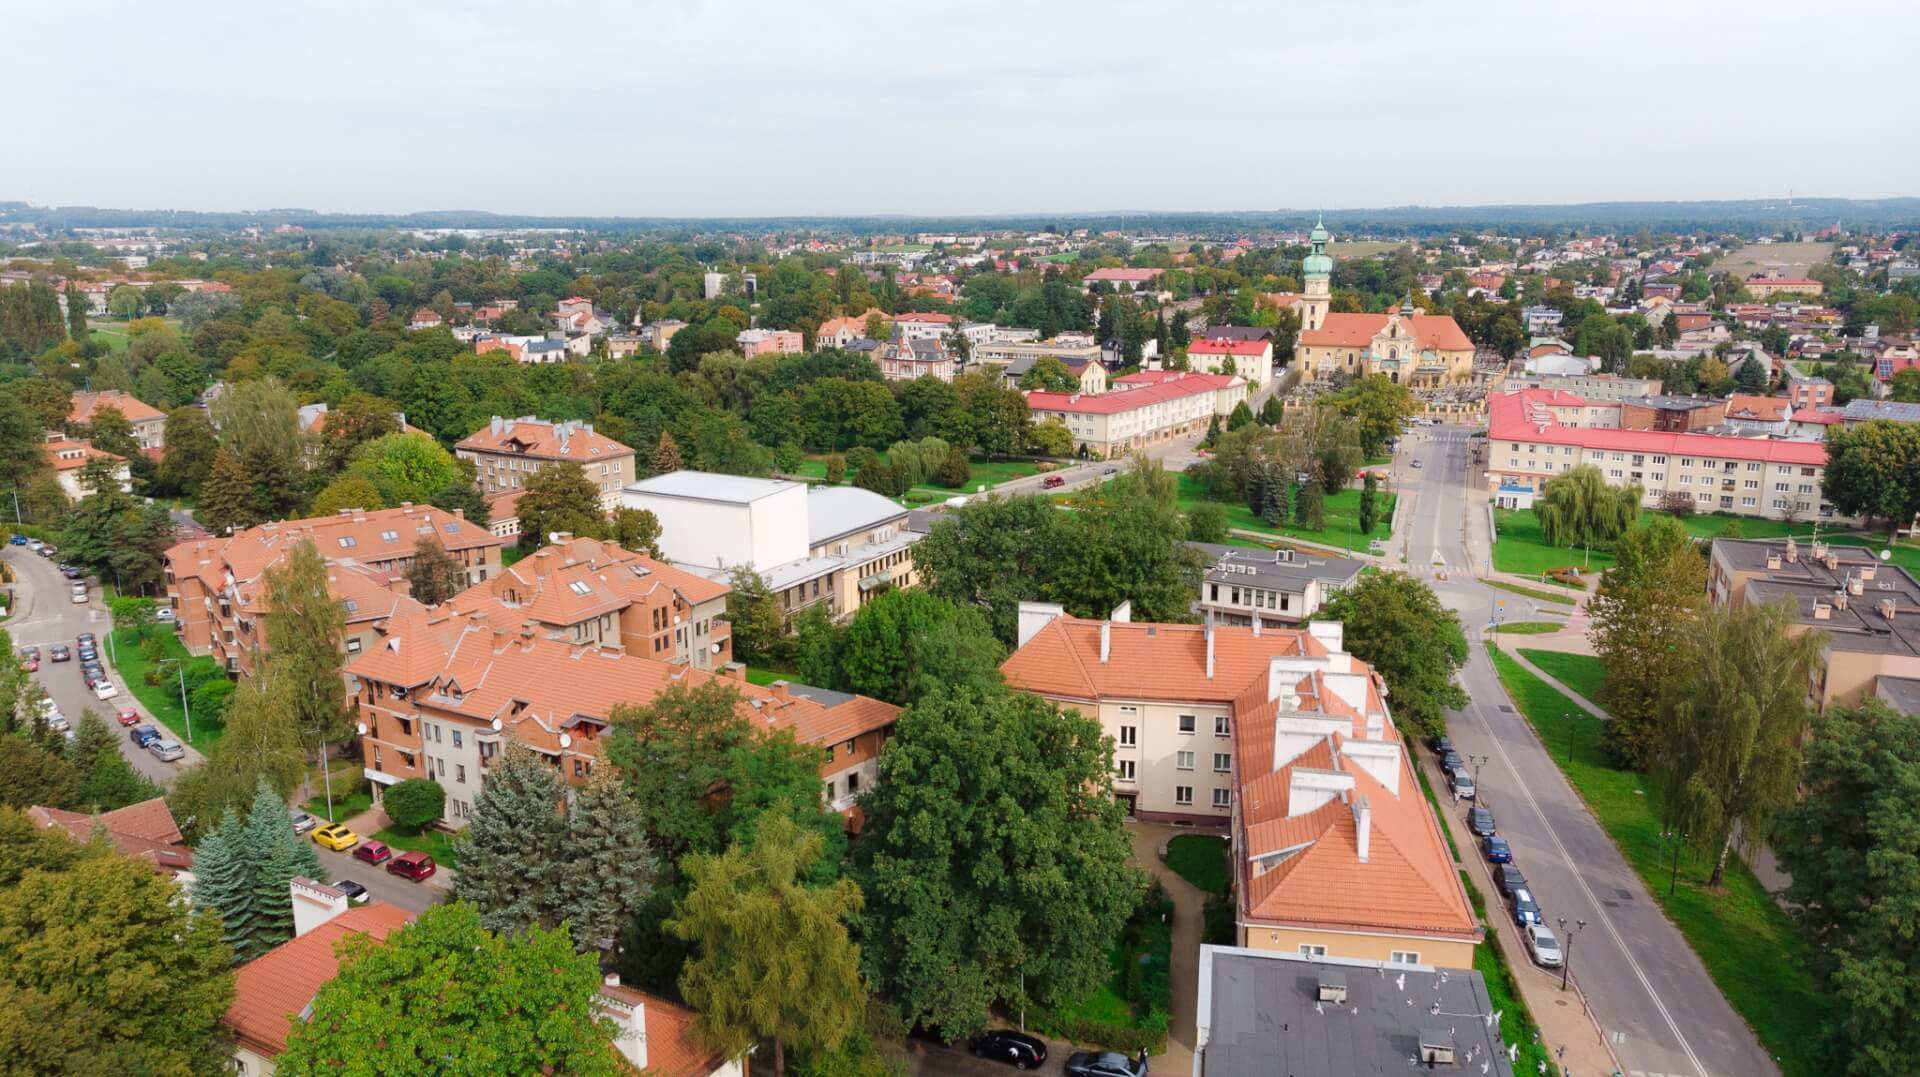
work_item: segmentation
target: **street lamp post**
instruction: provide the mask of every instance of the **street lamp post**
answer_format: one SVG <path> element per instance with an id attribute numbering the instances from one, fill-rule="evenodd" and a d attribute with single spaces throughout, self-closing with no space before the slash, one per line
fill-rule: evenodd
<path id="1" fill-rule="evenodd" d="M 1480 787 L 1480 768 L 1486 763 L 1490 761 L 1490 756 L 1484 755 L 1467 755 L 1467 760 L 1473 768 L 1476 803 L 1482 803 Z"/>
<path id="2" fill-rule="evenodd" d="M 1661 840 L 1672 843 L 1672 850 L 1669 891 L 1669 898 L 1673 897 L 1677 886 L 1677 869 L 1681 851 L 1687 835 L 1676 830 L 1664 830 L 1661 834 Z"/>
<path id="3" fill-rule="evenodd" d="M 1576 730 L 1574 715 L 1569 711 L 1563 715 L 1568 730 L 1567 741 L 1567 762 L 1570 766 L 1573 762 L 1574 746 L 1574 738 Z"/>
<path id="4" fill-rule="evenodd" d="M 1557 920 L 1562 935 L 1562 977 L 1561 990 L 1566 991 L 1570 972 L 1571 950 L 1575 936 L 1587 926 L 1587 921 L 1580 919 L 1575 921 L 1576 927 L 1570 931 L 1566 927 L 1568 920 L 1562 917 Z"/>

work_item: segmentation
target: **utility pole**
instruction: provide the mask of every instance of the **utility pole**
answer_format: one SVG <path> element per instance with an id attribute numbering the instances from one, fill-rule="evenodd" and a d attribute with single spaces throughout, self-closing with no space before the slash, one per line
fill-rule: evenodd
<path id="1" fill-rule="evenodd" d="M 1571 950 L 1575 936 L 1587 926 L 1587 921 L 1581 919 L 1575 920 L 1576 926 L 1570 933 L 1567 927 L 1567 919 L 1563 917 L 1557 921 L 1561 930 L 1562 940 L 1562 975 L 1561 990 L 1565 991 L 1567 987 L 1571 961 Z"/>

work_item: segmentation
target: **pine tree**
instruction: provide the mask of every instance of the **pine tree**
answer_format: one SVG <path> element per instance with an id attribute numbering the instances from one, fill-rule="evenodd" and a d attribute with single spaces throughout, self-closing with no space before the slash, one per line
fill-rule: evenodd
<path id="1" fill-rule="evenodd" d="M 71 340 L 84 348 L 92 341 L 87 319 L 87 313 L 90 301 L 82 295 L 70 284 L 66 290 L 68 332 Z"/>
<path id="2" fill-rule="evenodd" d="M 662 430 L 659 439 L 652 452 L 650 466 L 655 475 L 665 474 L 682 468 L 681 456 L 677 443 L 668 431 Z"/>
<path id="3" fill-rule="evenodd" d="M 1271 467 L 1265 459 L 1256 458 L 1250 465 L 1246 488 L 1246 501 L 1249 512 L 1257 516 L 1264 514 L 1268 496 L 1267 488 L 1273 480 Z"/>
<path id="4" fill-rule="evenodd" d="M 454 884 L 455 899 L 473 904 L 479 910 L 483 925 L 495 932 L 515 932 L 545 921 L 559 905 L 563 871 L 572 870 L 562 858 L 566 825 L 556 810 L 564 794 L 553 769 L 527 748 L 510 744 L 492 767 L 471 812 L 468 825 L 457 840 L 461 867 Z"/>
<path id="5" fill-rule="evenodd" d="M 1220 419 L 1216 412 L 1210 418 L 1208 428 L 1202 442 L 1203 446 L 1212 446 L 1217 442 L 1220 432 Z"/>
<path id="6" fill-rule="evenodd" d="M 1263 499 L 1259 513 L 1263 521 L 1270 527 L 1280 527 L 1285 523 L 1289 513 L 1289 508 L 1294 499 L 1293 485 L 1282 481 L 1270 472 L 1268 481 L 1263 488 Z"/>
<path id="7" fill-rule="evenodd" d="M 1262 406 L 1259 418 L 1263 424 L 1271 427 L 1279 425 L 1284 418 L 1285 408 L 1278 395 L 1268 397 Z"/>
<path id="8" fill-rule="evenodd" d="M 1364 535 L 1370 535 L 1377 524 L 1378 517 L 1377 496 L 1377 478 L 1371 471 L 1365 476 L 1360 499 L 1358 524 L 1360 532 Z"/>
<path id="9" fill-rule="evenodd" d="M 1309 482 L 1301 486 L 1296 495 L 1294 517 L 1296 526 L 1309 530 L 1321 530 L 1324 525 L 1323 500 L 1324 496 L 1322 484 L 1315 482 Z"/>
<path id="10" fill-rule="evenodd" d="M 611 767 L 598 770 L 593 781 L 577 794 L 566 816 L 567 832 L 562 862 L 566 867 L 560 890 L 576 947 L 610 949 L 622 923 L 638 913 L 651 895 L 657 865 L 648 843 L 648 826 L 637 800 Z"/>
<path id="11" fill-rule="evenodd" d="M 195 849 L 191 895 L 196 906 L 214 911 L 221 920 L 224 939 L 238 959 L 246 949 L 252 926 L 251 873 L 244 846 L 244 826 L 230 807 L 218 826 L 206 833 Z"/>
<path id="12" fill-rule="evenodd" d="M 250 911 L 243 946 L 236 947 L 244 959 L 259 955 L 293 937 L 293 924 L 290 883 L 296 876 L 324 882 L 328 879 L 311 844 L 293 833 L 290 815 L 285 803 L 264 780 L 259 785 L 243 829 L 239 833 L 238 844 L 247 873 L 244 885 Z"/>
<path id="13" fill-rule="evenodd" d="M 252 481 L 243 464 L 236 455 L 224 448 L 215 453 L 210 471 L 201 488 L 195 511 L 196 520 L 216 535 L 222 535 L 251 526 L 260 521 L 254 514 L 252 495 Z"/>

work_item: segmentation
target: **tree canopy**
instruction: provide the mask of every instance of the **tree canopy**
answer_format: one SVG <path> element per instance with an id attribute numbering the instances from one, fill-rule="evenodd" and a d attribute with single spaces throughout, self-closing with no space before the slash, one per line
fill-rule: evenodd
<path id="1" fill-rule="evenodd" d="M 1456 613 L 1445 607 L 1427 584 L 1399 571 L 1364 574 L 1357 583 L 1336 593 L 1310 619 L 1343 623 L 1343 646 L 1353 656 L 1370 664 L 1387 683 L 1394 722 L 1405 732 L 1424 735 L 1446 730 L 1445 710 L 1465 706 L 1468 698 L 1453 676 L 1467 659 L 1468 644 Z"/>

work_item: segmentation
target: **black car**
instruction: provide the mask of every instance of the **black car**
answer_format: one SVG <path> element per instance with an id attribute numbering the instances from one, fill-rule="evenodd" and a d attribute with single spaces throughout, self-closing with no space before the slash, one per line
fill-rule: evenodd
<path id="1" fill-rule="evenodd" d="M 1467 814 L 1467 824 L 1471 833 L 1482 838 L 1494 835 L 1496 831 L 1495 820 L 1490 810 L 1479 807 L 1473 807 Z"/>
<path id="2" fill-rule="evenodd" d="M 1449 750 L 1441 755 L 1441 766 L 1444 772 L 1450 775 L 1464 768 L 1464 761 L 1457 751 Z"/>
<path id="3" fill-rule="evenodd" d="M 1449 737 L 1445 735 L 1437 735 L 1428 739 L 1429 748 L 1436 754 L 1443 756 L 1455 750 Z"/>
<path id="4" fill-rule="evenodd" d="M 81 644 L 77 651 L 78 658 L 84 663 L 93 662 L 97 660 L 98 654 L 93 646 L 86 644 Z"/>
<path id="5" fill-rule="evenodd" d="M 370 901 L 370 896 L 366 888 L 361 884 L 349 879 L 342 879 L 333 884 L 335 888 L 342 892 L 347 898 L 350 904 L 364 904 Z"/>
<path id="6" fill-rule="evenodd" d="M 1047 1059 L 1046 1043 L 1036 1038 L 1008 1028 L 983 1032 L 969 1040 L 969 1049 L 975 1056 L 1005 1062 L 1021 1070 L 1037 1067 Z"/>
<path id="7" fill-rule="evenodd" d="M 1527 888 L 1527 883 L 1521 871 L 1510 862 L 1497 865 L 1493 870 L 1495 881 L 1503 896 L 1510 898 L 1514 891 Z"/>
<path id="8" fill-rule="evenodd" d="M 1076 1052 L 1067 1059 L 1064 1070 L 1068 1077 L 1143 1077 L 1148 1071 L 1148 1064 L 1144 1051 L 1136 1060 L 1115 1052 Z"/>

